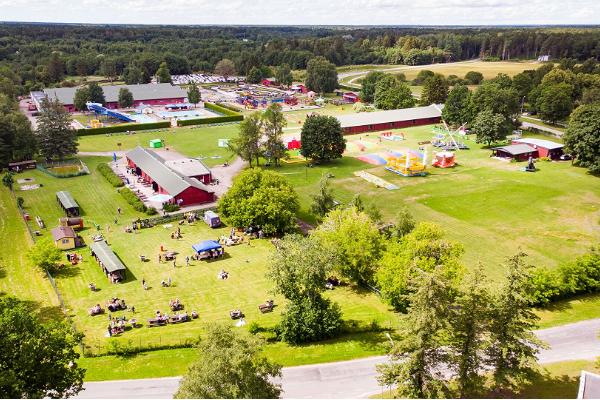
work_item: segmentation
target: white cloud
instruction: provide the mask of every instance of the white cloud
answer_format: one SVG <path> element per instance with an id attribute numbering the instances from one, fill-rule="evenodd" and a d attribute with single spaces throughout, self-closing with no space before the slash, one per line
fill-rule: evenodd
<path id="1" fill-rule="evenodd" d="M 158 24 L 262 24 L 277 25 L 312 24 L 325 25 L 405 25 L 409 24 L 424 25 L 552 24 L 599 24 L 600 2 L 596 0 L 371 0 L 301 0 L 297 1 L 269 0 L 84 0 L 77 1 L 53 0 L 0 0 L 0 19 L 6 21 L 38 21 L 61 22 Z"/>

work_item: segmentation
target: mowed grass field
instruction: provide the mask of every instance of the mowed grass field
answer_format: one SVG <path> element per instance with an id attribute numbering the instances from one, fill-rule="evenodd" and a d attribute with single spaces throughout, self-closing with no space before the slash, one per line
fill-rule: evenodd
<path id="1" fill-rule="evenodd" d="M 393 74 L 404 73 L 408 81 L 414 80 L 421 70 L 428 70 L 445 75 L 456 75 L 463 78 L 467 72 L 472 71 L 482 72 L 485 79 L 490 79 L 501 73 L 513 76 L 525 70 L 538 68 L 541 64 L 536 61 L 512 61 L 486 62 L 477 60 L 475 61 L 465 61 L 450 63 L 435 64 L 415 66 L 381 65 L 370 68 L 364 68 L 358 65 L 356 70 L 349 67 L 344 67 L 343 74 L 348 74 L 348 76 L 342 76 L 339 83 L 346 84 L 357 84 L 359 79 L 363 77 L 371 70 L 380 70 Z"/>
<path id="2" fill-rule="evenodd" d="M 492 277 L 499 277 L 503 270 L 501 264 L 506 256 L 514 254 L 520 249 L 529 254 L 529 261 L 535 265 L 552 268 L 581 254 L 600 239 L 600 187 L 598 178 L 587 174 L 584 169 L 572 167 L 570 163 L 538 162 L 539 171 L 535 173 L 521 172 L 524 163 L 510 163 L 490 158 L 491 151 L 472 141 L 466 142 L 472 149 L 456 152 L 458 167 L 451 169 L 428 168 L 429 176 L 405 178 L 385 170 L 383 166 L 373 166 L 353 157 L 373 153 L 382 153 L 387 150 L 418 149 L 418 142 L 432 139 L 432 125 L 399 130 L 405 133 L 407 140 L 398 142 L 378 141 L 377 134 L 346 136 L 349 146 L 354 151 L 342 159 L 320 166 L 309 168 L 303 163 L 284 165 L 276 170 L 285 175 L 297 190 L 301 199 L 303 217 L 312 222 L 308 212 L 313 194 L 317 193 L 319 180 L 326 172 L 335 176 L 331 181 L 336 199 L 343 203 L 348 203 L 357 192 L 368 205 L 374 204 L 381 211 L 385 219 L 391 219 L 400 208 L 407 206 L 418 221 L 433 221 L 445 229 L 449 237 L 464 244 L 466 250 L 465 261 L 469 266 L 481 261 Z M 399 186 L 399 190 L 391 191 L 377 187 L 353 175 L 356 170 L 365 170 Z M 367 146 L 363 152 L 357 151 L 352 142 Z M 433 158 L 430 147 L 428 159 Z"/>
<path id="3" fill-rule="evenodd" d="M 83 136 L 79 137 L 79 152 L 112 152 L 120 150 L 129 150 L 139 145 L 145 147 L 149 147 L 149 141 L 153 139 L 164 139 L 165 146 L 176 150 L 181 153 L 194 158 L 200 158 L 209 166 L 219 165 L 231 160 L 233 156 L 229 149 L 218 146 L 218 139 L 230 139 L 236 136 L 239 130 L 237 123 L 205 127 L 201 126 L 193 127 L 185 127 L 146 132 L 141 131 L 129 135 L 122 134 Z"/>
<path id="4" fill-rule="evenodd" d="M 160 226 L 131 233 L 124 232 L 124 227 L 139 216 L 95 170 L 95 166 L 108 158 L 84 157 L 93 174 L 85 176 L 63 179 L 54 178 L 39 171 L 30 171 L 20 174 L 19 178 L 32 178 L 43 186 L 37 190 L 16 192 L 25 199 L 26 210 L 32 217 L 41 216 L 49 228 L 42 231 L 42 238 L 50 238 L 50 228 L 54 227 L 63 213 L 55 199 L 55 191 L 68 189 L 81 207 L 87 228 L 80 233 L 89 245 L 96 230 L 93 224 L 99 224 L 102 232 L 115 252 L 127 267 L 127 279 L 123 284 L 112 285 L 92 258 L 87 247 L 76 250 L 84 259 L 83 263 L 66 269 L 56 275 L 56 282 L 76 327 L 85 334 L 85 344 L 93 354 L 105 352 L 110 339 L 105 337 L 108 323 L 107 314 L 93 317 L 88 316 L 88 309 L 98 303 L 104 307 L 107 301 L 114 297 L 125 299 L 127 304 L 135 306 L 136 313 L 116 313 L 112 316 L 136 317 L 143 325 L 158 311 L 169 312 L 169 300 L 179 298 L 188 312 L 196 310 L 201 317 L 191 322 L 155 328 L 140 327 L 111 340 L 142 347 L 153 345 L 178 345 L 197 338 L 208 325 L 216 322 L 231 323 L 228 310 L 240 308 L 245 314 L 248 323 L 256 322 L 267 328 L 275 326 L 284 305 L 283 299 L 273 295 L 271 282 L 266 278 L 269 257 L 274 248 L 268 240 L 254 240 L 251 244 L 227 248 L 227 258 L 211 262 L 192 261 L 189 267 L 185 266 L 185 257 L 193 255 L 191 245 L 207 239 L 217 239 L 221 235 L 229 233 L 229 228 L 211 230 L 202 221 L 181 226 L 183 238 L 175 241 L 169 237 L 175 226 Z M 326 294 L 341 305 L 345 319 L 349 325 L 359 330 L 368 330 L 372 323 L 392 329 L 396 328 L 397 318 L 375 294 L 350 285 Z M 326 356 L 331 359 L 350 358 L 359 354 L 371 354 L 378 343 L 385 343 L 385 338 L 373 333 L 368 339 L 340 341 L 341 350 Z M 160 245 L 178 254 L 177 264 L 157 262 Z M 262 315 L 258 309 L 258 305 L 273 297 L 278 306 L 273 313 Z M 231 273 L 228 280 L 216 279 L 221 268 Z M 171 288 L 162 288 L 160 282 L 169 278 L 174 282 Z M 307 363 L 313 360 L 309 351 L 304 357 L 297 357 L 299 362 Z M 121 207 L 123 212 L 116 225 L 113 220 L 117 214 L 117 207 Z M 100 290 L 92 293 L 87 286 L 93 281 Z M 142 280 L 146 281 L 150 289 L 146 291 L 142 289 Z M 145 255 L 150 261 L 141 263 L 139 255 Z"/>

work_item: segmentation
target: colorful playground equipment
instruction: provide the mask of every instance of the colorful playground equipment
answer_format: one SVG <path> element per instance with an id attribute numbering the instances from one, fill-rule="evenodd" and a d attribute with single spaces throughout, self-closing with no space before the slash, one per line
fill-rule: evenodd
<path id="1" fill-rule="evenodd" d="M 419 152 L 408 150 L 395 157 L 390 157 L 387 161 L 385 169 L 389 171 L 406 177 L 419 176 L 423 176 L 427 174 L 426 169 L 426 164 L 427 152 Z"/>
<path id="2" fill-rule="evenodd" d="M 450 168 L 456 166 L 455 157 L 455 153 L 448 151 L 444 151 L 435 153 L 434 158 L 432 164 L 434 167 L 443 168 Z"/>
<path id="3" fill-rule="evenodd" d="M 90 122 L 91 129 L 92 128 L 99 128 L 104 127 L 104 123 L 97 119 L 92 119 Z"/>
<path id="4" fill-rule="evenodd" d="M 395 134 L 391 132 L 383 132 L 380 134 L 380 138 L 385 140 L 394 141 L 398 141 L 405 140 L 405 138 L 404 133 L 400 132 Z"/>
<path id="5" fill-rule="evenodd" d="M 445 121 L 442 120 L 444 126 L 435 126 L 433 129 L 434 136 L 432 140 L 432 145 L 447 151 L 460 150 L 468 150 L 469 148 L 464 142 L 466 135 L 464 124 L 456 130 L 451 130 L 448 126 Z"/>
<path id="6" fill-rule="evenodd" d="M 95 103 L 87 102 L 86 105 L 89 111 L 94 111 L 98 115 L 104 115 L 121 120 L 125 122 L 136 122 L 128 115 L 117 111 L 106 109 L 108 108 L 104 107 L 99 103 Z"/>

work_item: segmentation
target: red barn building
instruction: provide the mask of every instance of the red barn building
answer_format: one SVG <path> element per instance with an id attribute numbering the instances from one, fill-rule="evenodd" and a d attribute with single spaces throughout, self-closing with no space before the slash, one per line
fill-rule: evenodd
<path id="1" fill-rule="evenodd" d="M 530 158 L 537 158 L 537 150 L 525 144 L 514 144 L 510 145 L 492 148 L 492 155 L 501 158 L 514 159 L 517 161 L 526 161 Z"/>
<path id="2" fill-rule="evenodd" d="M 345 134 L 355 134 L 367 132 L 378 131 L 439 123 L 441 120 L 441 112 L 442 106 L 433 104 L 429 106 L 383 111 L 358 113 L 343 115 L 337 117 Z"/>
<path id="3" fill-rule="evenodd" d="M 537 157 L 547 157 L 554 160 L 559 159 L 563 152 L 564 145 L 562 144 L 547 140 L 542 139 L 528 138 L 523 138 L 519 139 L 516 139 L 511 142 L 514 144 L 525 144 L 537 150 Z"/>
<path id="4" fill-rule="evenodd" d="M 152 185 L 153 189 L 160 194 L 165 194 L 173 197 L 172 202 L 184 206 L 207 203 L 215 201 L 215 194 L 204 183 L 195 178 L 188 177 L 173 169 L 168 166 L 166 161 L 155 152 L 138 146 L 126 154 L 126 160 L 129 166 L 134 169 L 136 174 L 146 182 Z"/>
<path id="5" fill-rule="evenodd" d="M 346 101 L 350 103 L 355 103 L 360 101 L 359 95 L 357 93 L 351 92 L 345 92 L 347 93 L 343 93 L 342 97 L 344 101 Z"/>
<path id="6" fill-rule="evenodd" d="M 212 177 L 210 169 L 201 161 L 197 159 L 193 159 L 183 158 L 184 159 L 169 160 L 165 161 L 165 165 L 179 173 L 190 178 L 194 178 L 201 182 L 205 184 L 210 184 L 212 181 Z"/>
<path id="7" fill-rule="evenodd" d="M 119 89 L 126 88 L 132 93 L 134 100 L 133 108 L 137 107 L 141 104 L 150 105 L 165 105 L 177 103 L 184 103 L 188 94 L 178 86 L 173 85 L 169 83 L 157 84 L 117 85 L 99 86 L 102 88 L 106 102 L 103 106 L 110 109 L 119 109 L 118 100 Z M 78 88 L 54 88 L 46 89 L 42 92 L 32 92 L 31 97 L 39 111 L 41 99 L 45 97 L 53 99 L 57 99 L 66 107 L 69 112 L 75 112 L 74 99 L 75 93 Z"/>

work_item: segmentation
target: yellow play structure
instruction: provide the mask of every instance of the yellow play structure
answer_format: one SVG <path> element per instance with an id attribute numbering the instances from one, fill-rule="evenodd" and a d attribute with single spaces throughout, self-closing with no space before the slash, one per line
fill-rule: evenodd
<path id="1" fill-rule="evenodd" d="M 92 128 L 99 128 L 104 127 L 104 123 L 100 122 L 100 120 L 96 119 L 92 119 L 90 122 L 91 129 Z"/>
<path id="2" fill-rule="evenodd" d="M 388 158 L 385 169 L 389 171 L 406 177 L 415 176 L 423 176 L 427 174 L 426 169 L 426 152 L 422 153 L 408 150 L 396 156 Z"/>

